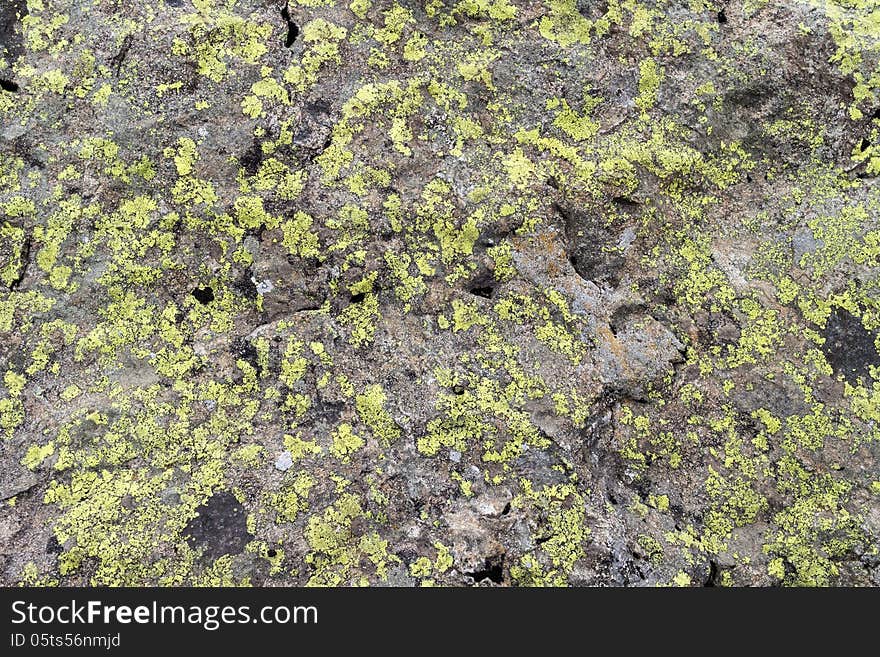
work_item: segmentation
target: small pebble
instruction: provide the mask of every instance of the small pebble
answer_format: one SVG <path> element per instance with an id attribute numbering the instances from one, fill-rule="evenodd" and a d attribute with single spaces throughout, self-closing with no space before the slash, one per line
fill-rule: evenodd
<path id="1" fill-rule="evenodd" d="M 281 471 L 286 471 L 291 468 L 293 464 L 293 460 L 291 455 L 289 452 L 285 451 L 278 457 L 275 463 L 275 468 Z"/>

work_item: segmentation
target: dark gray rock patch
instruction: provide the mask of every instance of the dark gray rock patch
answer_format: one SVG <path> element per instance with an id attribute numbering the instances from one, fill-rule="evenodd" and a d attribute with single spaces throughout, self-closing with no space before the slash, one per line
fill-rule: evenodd
<path id="1" fill-rule="evenodd" d="M 836 375 L 843 375 L 854 384 L 860 376 L 867 382 L 870 380 L 870 366 L 880 366 L 880 355 L 875 346 L 876 333 L 866 329 L 860 318 L 841 308 L 836 308 L 832 312 L 827 321 L 823 334 L 825 341 L 821 348 Z"/>
<path id="2" fill-rule="evenodd" d="M 234 495 L 228 492 L 217 492 L 196 510 L 198 515 L 188 523 L 184 533 L 191 548 L 203 550 L 205 557 L 214 560 L 224 555 L 241 553 L 252 537 L 247 528 L 246 511 Z"/>

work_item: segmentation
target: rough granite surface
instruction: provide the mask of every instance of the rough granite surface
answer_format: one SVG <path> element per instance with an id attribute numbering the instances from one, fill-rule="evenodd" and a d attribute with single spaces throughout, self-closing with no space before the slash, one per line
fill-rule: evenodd
<path id="1" fill-rule="evenodd" d="M 230 585 L 559 586 L 880 585 L 880 1 L 867 0 L 290 0 L 0 0 L 0 583 L 7 585 Z"/>

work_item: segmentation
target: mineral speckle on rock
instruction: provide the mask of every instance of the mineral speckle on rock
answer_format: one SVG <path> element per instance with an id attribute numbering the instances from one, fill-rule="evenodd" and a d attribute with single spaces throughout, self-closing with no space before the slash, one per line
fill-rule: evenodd
<path id="1" fill-rule="evenodd" d="M 303 585 L 582 586 L 877 585 L 880 580 L 880 277 L 880 42 L 874 2 L 858 0 L 607 0 L 430 0 L 9 0 L 0 2 L 0 583 L 7 585 Z"/>

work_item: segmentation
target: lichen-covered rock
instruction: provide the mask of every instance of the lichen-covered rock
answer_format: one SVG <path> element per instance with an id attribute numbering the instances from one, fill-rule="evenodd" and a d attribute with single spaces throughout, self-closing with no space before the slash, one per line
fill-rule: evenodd
<path id="1" fill-rule="evenodd" d="M 611 0 L 591 3 L 560 0 L 12 0 L 0 11 L 0 582 L 33 585 L 879 585 L 880 525 L 880 40 L 874 2 L 867 0 Z"/>

